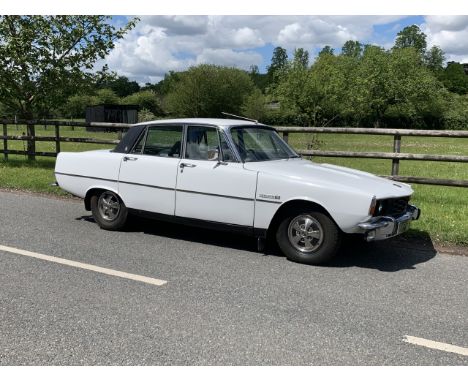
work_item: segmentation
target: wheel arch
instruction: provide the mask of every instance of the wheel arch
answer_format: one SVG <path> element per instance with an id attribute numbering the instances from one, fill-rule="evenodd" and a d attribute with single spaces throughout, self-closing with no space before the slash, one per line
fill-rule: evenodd
<path id="1" fill-rule="evenodd" d="M 101 193 L 105 191 L 110 191 L 114 193 L 122 200 L 122 199 L 117 190 L 111 187 L 99 185 L 100 186 L 94 186 L 90 188 L 86 191 L 86 194 L 84 199 L 84 203 L 86 211 L 91 211 L 91 197 L 94 195 Z"/>
<path id="2" fill-rule="evenodd" d="M 314 211 L 321 212 L 328 216 L 335 224 L 341 232 L 341 229 L 333 217 L 325 207 L 320 204 L 316 202 L 304 199 L 292 199 L 282 204 L 275 213 L 271 221 L 267 230 L 267 236 L 275 235 L 275 233 L 282 220 L 292 212 L 290 211 Z"/>

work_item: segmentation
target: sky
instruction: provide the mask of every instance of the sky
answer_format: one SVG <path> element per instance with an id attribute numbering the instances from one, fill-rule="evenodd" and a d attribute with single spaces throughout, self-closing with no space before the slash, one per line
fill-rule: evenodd
<path id="1" fill-rule="evenodd" d="M 303 48 L 309 51 L 312 60 L 324 45 L 331 45 L 338 53 L 346 40 L 357 40 L 363 43 L 375 44 L 388 48 L 393 46 L 397 33 L 407 25 L 417 24 L 427 36 L 428 47 L 438 45 L 445 51 L 447 61 L 468 62 L 468 16 L 392 16 L 388 15 L 374 16 L 357 15 L 337 16 L 274 16 L 217 16 L 213 15 L 201 16 L 158 16 L 144 15 L 133 30 L 117 43 L 115 48 L 105 60 L 110 69 L 142 84 L 149 82 L 154 83 L 160 81 L 169 70 L 182 71 L 191 66 L 204 63 L 230 66 L 248 70 L 252 65 L 257 65 L 262 73 L 270 63 L 273 50 L 277 45 L 287 49 L 290 56 L 296 48 Z M 127 17 L 119 16 L 114 18 L 114 22 L 118 25 L 125 23 Z"/>

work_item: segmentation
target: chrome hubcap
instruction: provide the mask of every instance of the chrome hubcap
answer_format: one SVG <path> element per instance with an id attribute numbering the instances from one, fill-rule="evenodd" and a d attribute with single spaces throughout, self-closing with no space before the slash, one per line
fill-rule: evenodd
<path id="1" fill-rule="evenodd" d="M 98 202 L 98 209 L 100 214 L 103 219 L 107 221 L 111 221 L 115 220 L 118 216 L 120 211 L 120 203 L 117 197 L 114 193 L 109 192 L 105 192 L 100 195 Z"/>
<path id="2" fill-rule="evenodd" d="M 323 241 L 323 229 L 319 222 L 313 217 L 309 215 L 300 215 L 292 219 L 288 227 L 288 238 L 292 246 L 301 252 L 307 253 L 316 251 L 321 245 Z"/>

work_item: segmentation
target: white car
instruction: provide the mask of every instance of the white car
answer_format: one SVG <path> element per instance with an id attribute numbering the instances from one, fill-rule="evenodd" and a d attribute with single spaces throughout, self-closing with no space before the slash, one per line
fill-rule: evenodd
<path id="1" fill-rule="evenodd" d="M 413 191 L 409 185 L 389 180 L 364 172 L 328 164 L 319 164 L 301 158 L 279 135 L 273 128 L 253 122 L 233 119 L 172 119 L 133 125 L 114 150 L 100 150 L 77 153 L 63 152 L 58 155 L 55 170 L 56 181 L 61 188 L 84 199 L 85 209 L 91 211 L 96 222 L 102 229 L 117 230 L 124 226 L 129 213 L 144 214 L 159 219 L 242 232 L 258 237 L 259 248 L 267 236 L 274 238 L 289 260 L 312 264 L 324 263 L 337 253 L 343 234 L 362 234 L 367 241 L 386 239 L 400 234 L 408 229 L 411 221 L 419 218 L 420 210 L 408 203 Z"/>

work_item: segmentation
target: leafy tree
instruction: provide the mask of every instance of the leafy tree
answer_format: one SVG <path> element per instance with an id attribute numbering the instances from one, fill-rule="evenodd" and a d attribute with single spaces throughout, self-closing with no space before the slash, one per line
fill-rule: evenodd
<path id="1" fill-rule="evenodd" d="M 450 93 L 447 99 L 447 104 L 444 111 L 443 119 L 442 124 L 442 128 L 446 129 L 461 130 L 468 130 L 468 95 L 461 95 Z"/>
<path id="2" fill-rule="evenodd" d="M 274 49 L 272 57 L 270 66 L 268 66 L 267 71 L 268 78 L 270 83 L 273 83 L 277 81 L 279 77 L 286 68 L 288 64 L 288 57 L 286 49 L 278 46 Z"/>
<path id="3" fill-rule="evenodd" d="M 95 105 L 99 103 L 97 97 L 89 95 L 75 95 L 70 97 L 66 103 L 61 109 L 62 115 L 69 118 L 84 118 L 86 113 L 86 107 L 89 106 Z"/>
<path id="4" fill-rule="evenodd" d="M 276 91 L 276 95 L 281 103 L 281 107 L 284 113 L 288 113 L 292 111 L 297 114 L 304 124 L 309 125 L 317 125 L 326 124 L 328 120 L 335 117 L 340 114 L 343 103 L 346 85 L 347 87 L 346 78 L 347 72 L 344 68 L 344 58 L 328 54 L 320 55 L 311 68 L 306 68 L 293 65 L 283 77 Z"/>
<path id="5" fill-rule="evenodd" d="M 327 45 L 322 48 L 322 49 L 318 54 L 319 57 L 326 55 L 334 55 L 334 50 L 331 46 Z"/>
<path id="6" fill-rule="evenodd" d="M 126 97 L 122 100 L 122 104 L 126 104 L 137 105 L 140 107 L 140 111 L 144 109 L 148 111 L 154 115 L 159 116 L 163 115 L 164 113 L 162 110 L 159 96 L 154 92 L 150 90 L 144 90 L 133 94 Z"/>
<path id="7" fill-rule="evenodd" d="M 261 89 L 255 88 L 250 95 L 246 96 L 243 104 L 241 110 L 243 116 L 257 120 L 262 120 L 266 113 L 266 106 L 267 98 L 262 94 Z"/>
<path id="8" fill-rule="evenodd" d="M 366 49 L 361 63 L 356 73 L 355 82 L 353 89 L 354 96 L 350 99 L 355 109 L 359 112 L 361 118 L 372 122 L 375 127 L 380 127 L 387 117 L 404 119 L 406 121 L 415 121 L 425 118 L 436 118 L 441 115 L 441 111 L 444 95 L 444 89 L 430 70 L 421 63 L 420 52 L 413 48 L 399 49 L 388 52 L 381 49 Z"/>
<path id="9" fill-rule="evenodd" d="M 400 31 L 397 35 L 394 48 L 404 48 L 411 47 L 413 48 L 422 55 L 425 51 L 427 46 L 426 38 L 426 34 L 421 31 L 417 25 L 406 26 L 402 31 Z"/>
<path id="10" fill-rule="evenodd" d="M 346 41 L 342 48 L 342 55 L 345 56 L 357 58 L 361 56 L 363 49 L 362 44 L 358 41 L 357 41 L 350 40 Z"/>
<path id="11" fill-rule="evenodd" d="M 265 91 L 268 86 L 268 83 L 269 79 L 267 74 L 263 74 L 259 72 L 259 69 L 257 65 L 252 65 L 250 68 L 249 75 L 255 86 L 258 88 L 263 92 Z"/>
<path id="12" fill-rule="evenodd" d="M 138 122 L 145 122 L 152 121 L 157 119 L 156 115 L 155 115 L 149 110 L 145 108 L 141 109 L 140 109 L 138 113 Z"/>
<path id="13" fill-rule="evenodd" d="M 0 117 L 5 117 L 9 114 L 8 110 L 4 105 L 0 103 Z"/>
<path id="14" fill-rule="evenodd" d="M 223 117 L 222 111 L 236 114 L 241 112 L 241 108 L 246 97 L 251 93 L 254 88 L 252 81 L 246 72 L 238 69 L 212 65 L 203 64 L 195 67 L 191 67 L 188 71 L 179 74 L 179 81 L 175 82 L 165 100 L 166 106 L 169 112 L 173 115 L 179 117 Z"/>
<path id="15" fill-rule="evenodd" d="M 107 16 L 0 16 L 0 101 L 17 112 L 20 117 L 28 119 L 60 106 L 71 95 L 76 94 L 78 90 L 86 85 L 86 80 L 90 80 L 93 76 L 90 71 L 98 59 L 103 59 L 114 46 L 115 41 L 123 37 L 136 23 L 135 18 L 122 28 L 117 28 L 111 24 L 111 17 Z"/>
<path id="16" fill-rule="evenodd" d="M 445 60 L 445 56 L 444 53 L 441 48 L 437 46 L 433 46 L 425 55 L 425 60 L 426 66 L 434 72 L 434 73 L 439 74 L 443 69 L 443 65 Z"/>
<path id="17" fill-rule="evenodd" d="M 454 62 L 449 62 L 447 66 L 441 76 L 442 81 L 448 90 L 455 93 L 460 94 L 468 94 L 468 75 L 466 75 L 463 67 L 460 63 Z"/>
<path id="18" fill-rule="evenodd" d="M 306 68 L 309 66 L 309 52 L 303 49 L 304 48 L 299 48 L 294 51 L 293 65 L 298 66 L 300 66 Z"/>
<path id="19" fill-rule="evenodd" d="M 150 90 L 162 97 L 168 94 L 173 87 L 180 79 L 180 73 L 174 71 L 170 71 L 164 75 L 164 79 L 156 84 L 147 84 L 140 90 Z"/>
<path id="20" fill-rule="evenodd" d="M 281 109 L 284 116 L 294 113 L 307 124 L 320 125 L 328 125 L 337 123 L 381 127 L 396 121 L 399 126 L 409 125 L 428 126 L 441 120 L 446 103 L 447 93 L 432 72 L 422 63 L 419 52 L 413 48 L 399 49 L 388 51 L 376 46 L 366 46 L 360 59 L 344 55 L 335 56 L 330 54 L 321 54 L 309 69 L 291 65 L 276 89 L 275 95 L 281 104 Z"/>
<path id="21" fill-rule="evenodd" d="M 115 78 L 104 81 L 100 84 L 100 88 L 107 88 L 112 90 L 117 96 L 121 97 L 125 97 L 137 92 L 141 89 L 139 85 L 136 81 L 130 81 L 127 77 L 123 76 L 119 76 Z"/>
<path id="22" fill-rule="evenodd" d="M 94 104 L 119 104 L 120 102 L 120 98 L 110 89 L 101 89 L 96 92 L 95 98 L 94 96 L 93 99 L 96 103 Z"/>

